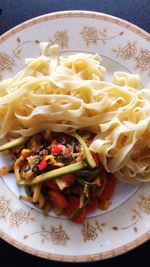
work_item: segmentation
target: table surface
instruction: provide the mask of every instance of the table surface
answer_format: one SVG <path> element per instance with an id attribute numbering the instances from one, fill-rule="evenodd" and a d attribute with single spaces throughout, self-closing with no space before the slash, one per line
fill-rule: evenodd
<path id="1" fill-rule="evenodd" d="M 129 1 L 121 0 L 62 0 L 64 1 L 58 0 L 0 0 L 0 34 L 2 34 L 13 27 L 31 18 L 44 14 L 58 11 L 67 10 L 88 10 L 106 13 L 111 15 L 116 16 L 129 21 L 137 25 L 142 28 L 146 31 L 150 33 L 150 0 L 127 0 Z M 11 246 L 4 241 L 0 239 L 0 257 L 4 267 L 9 266 L 16 266 L 14 267 L 22 266 L 22 267 L 26 266 L 30 267 L 31 266 L 41 267 L 50 266 L 63 266 L 68 264 L 66 263 L 62 263 L 54 262 L 43 259 L 38 258 L 27 254 Z M 136 263 L 136 267 L 143 265 L 144 266 L 150 266 L 150 241 L 149 241 L 137 248 L 123 255 L 110 259 L 99 262 L 89 263 L 91 267 L 100 266 L 104 267 L 107 266 L 111 267 L 113 266 L 118 267 L 130 266 Z M 80 266 L 85 266 L 85 263 L 81 263 Z"/>

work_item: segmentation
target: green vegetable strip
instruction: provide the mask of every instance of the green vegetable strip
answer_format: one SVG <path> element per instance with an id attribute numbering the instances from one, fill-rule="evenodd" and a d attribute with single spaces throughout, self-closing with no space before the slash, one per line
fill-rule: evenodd
<path id="1" fill-rule="evenodd" d="M 87 169 L 88 170 L 82 170 L 77 173 L 77 176 L 80 177 L 85 178 L 83 177 L 87 178 L 87 177 L 89 178 L 93 178 L 97 176 L 100 172 L 100 169 L 102 168 L 99 168 L 95 170 L 91 169 L 93 170 L 89 169 L 91 170 Z"/>
<path id="2" fill-rule="evenodd" d="M 79 170 L 84 168 L 85 166 L 86 168 L 86 163 L 83 161 L 81 161 L 70 165 L 53 170 L 42 174 L 37 176 L 30 181 L 22 181 L 21 180 L 20 185 L 27 184 L 32 185 L 44 182 L 47 180 L 63 175 L 78 171 Z"/>
<path id="3" fill-rule="evenodd" d="M 80 144 L 81 144 L 85 153 L 85 158 L 87 163 L 91 168 L 95 168 L 96 167 L 96 163 L 93 157 L 92 156 L 90 151 L 82 137 L 75 132 L 70 133 L 68 134 L 70 135 L 77 139 Z"/>
<path id="4" fill-rule="evenodd" d="M 71 220 L 75 219 L 81 212 L 82 211 L 84 207 L 80 208 L 77 208 L 69 218 Z"/>
<path id="5" fill-rule="evenodd" d="M 32 195 L 31 190 L 29 186 L 24 186 L 26 194 L 28 195 L 26 196 L 32 197 Z"/>
<path id="6" fill-rule="evenodd" d="M 18 138 L 14 140 L 4 144 L 0 146 L 0 152 L 7 150 L 20 145 L 24 144 L 24 143 L 29 139 L 25 137 L 22 137 Z"/>
<path id="7" fill-rule="evenodd" d="M 88 184 L 86 185 L 92 186 L 96 184 L 97 180 L 93 181 L 94 182 L 89 182 L 81 178 L 80 179 L 79 177 L 77 181 L 83 185 Z"/>
<path id="8" fill-rule="evenodd" d="M 84 208 L 88 205 L 91 200 L 90 196 L 89 198 L 86 199 L 88 200 L 86 200 L 84 205 L 81 209 L 80 207 L 76 209 L 70 217 L 69 219 L 72 220 L 76 218 L 81 212 L 83 209 Z"/>

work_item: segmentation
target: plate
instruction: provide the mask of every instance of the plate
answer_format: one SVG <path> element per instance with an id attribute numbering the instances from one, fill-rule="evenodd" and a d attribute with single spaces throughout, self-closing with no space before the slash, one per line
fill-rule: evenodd
<path id="1" fill-rule="evenodd" d="M 137 186 L 127 185 L 119 183 L 115 192 L 110 209 L 105 212 L 99 211 L 93 214 L 89 214 L 83 225 L 77 225 L 68 221 L 63 217 L 56 217 L 53 213 L 45 218 L 40 211 L 18 199 L 21 190 L 16 186 L 14 176 L 10 174 L 5 177 L 0 177 L 0 236 L 9 243 L 26 252 L 45 258 L 60 261 L 78 262 L 99 260 L 115 256 L 126 252 L 141 244 L 150 238 L 150 184 L 145 184 Z M 149 81 L 150 69 L 150 56 L 149 43 L 150 35 L 134 25 L 120 19 L 104 14 L 94 12 L 80 11 L 69 11 L 49 14 L 32 19 L 10 30 L 0 37 L 0 78 L 4 79 L 13 75 L 24 67 L 24 59 L 28 57 L 35 57 L 39 55 L 39 42 L 43 41 L 47 41 L 52 44 L 57 43 L 60 47 L 60 54 L 68 54 L 77 52 L 94 53 L 98 53 L 102 56 L 103 64 L 107 70 L 106 80 L 110 81 L 113 73 L 117 70 L 121 70 L 140 74 L 142 86 L 146 87 Z M 0 166 L 9 159 L 1 155 L 0 160 Z"/>

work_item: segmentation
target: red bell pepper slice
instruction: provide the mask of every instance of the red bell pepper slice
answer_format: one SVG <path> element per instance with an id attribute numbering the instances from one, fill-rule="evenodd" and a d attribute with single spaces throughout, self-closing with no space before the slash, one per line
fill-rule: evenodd
<path id="1" fill-rule="evenodd" d="M 44 170 L 47 166 L 47 160 L 46 162 L 45 158 L 43 158 L 40 163 L 38 167 L 40 171 Z"/>
<path id="2" fill-rule="evenodd" d="M 60 144 L 56 145 L 56 147 L 52 148 L 51 153 L 52 154 L 58 154 L 62 152 L 62 146 L 63 145 Z"/>

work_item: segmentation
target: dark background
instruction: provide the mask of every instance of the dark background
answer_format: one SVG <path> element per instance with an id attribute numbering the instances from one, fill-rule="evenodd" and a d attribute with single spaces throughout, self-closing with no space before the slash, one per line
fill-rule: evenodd
<path id="1" fill-rule="evenodd" d="M 2 34 L 11 28 L 29 19 L 40 15 L 57 11 L 68 10 L 88 10 L 106 13 L 116 16 L 129 21 L 137 25 L 142 28 L 146 31 L 150 33 L 150 0 L 0 0 L 0 34 Z M 4 241 L 0 239 L 0 266 L 7 267 L 31 267 L 29 266 L 36 267 L 46 267 L 50 266 L 55 267 L 74 265 L 72 264 L 54 262 L 43 259 L 38 258 L 27 254 L 11 246 Z M 82 267 L 87 266 L 98 267 L 96 266 L 107 267 L 122 267 L 131 266 L 142 267 L 140 266 L 146 267 L 150 266 L 150 240 L 143 245 L 123 255 L 110 259 L 99 262 L 91 263 L 81 263 L 80 266 Z"/>

